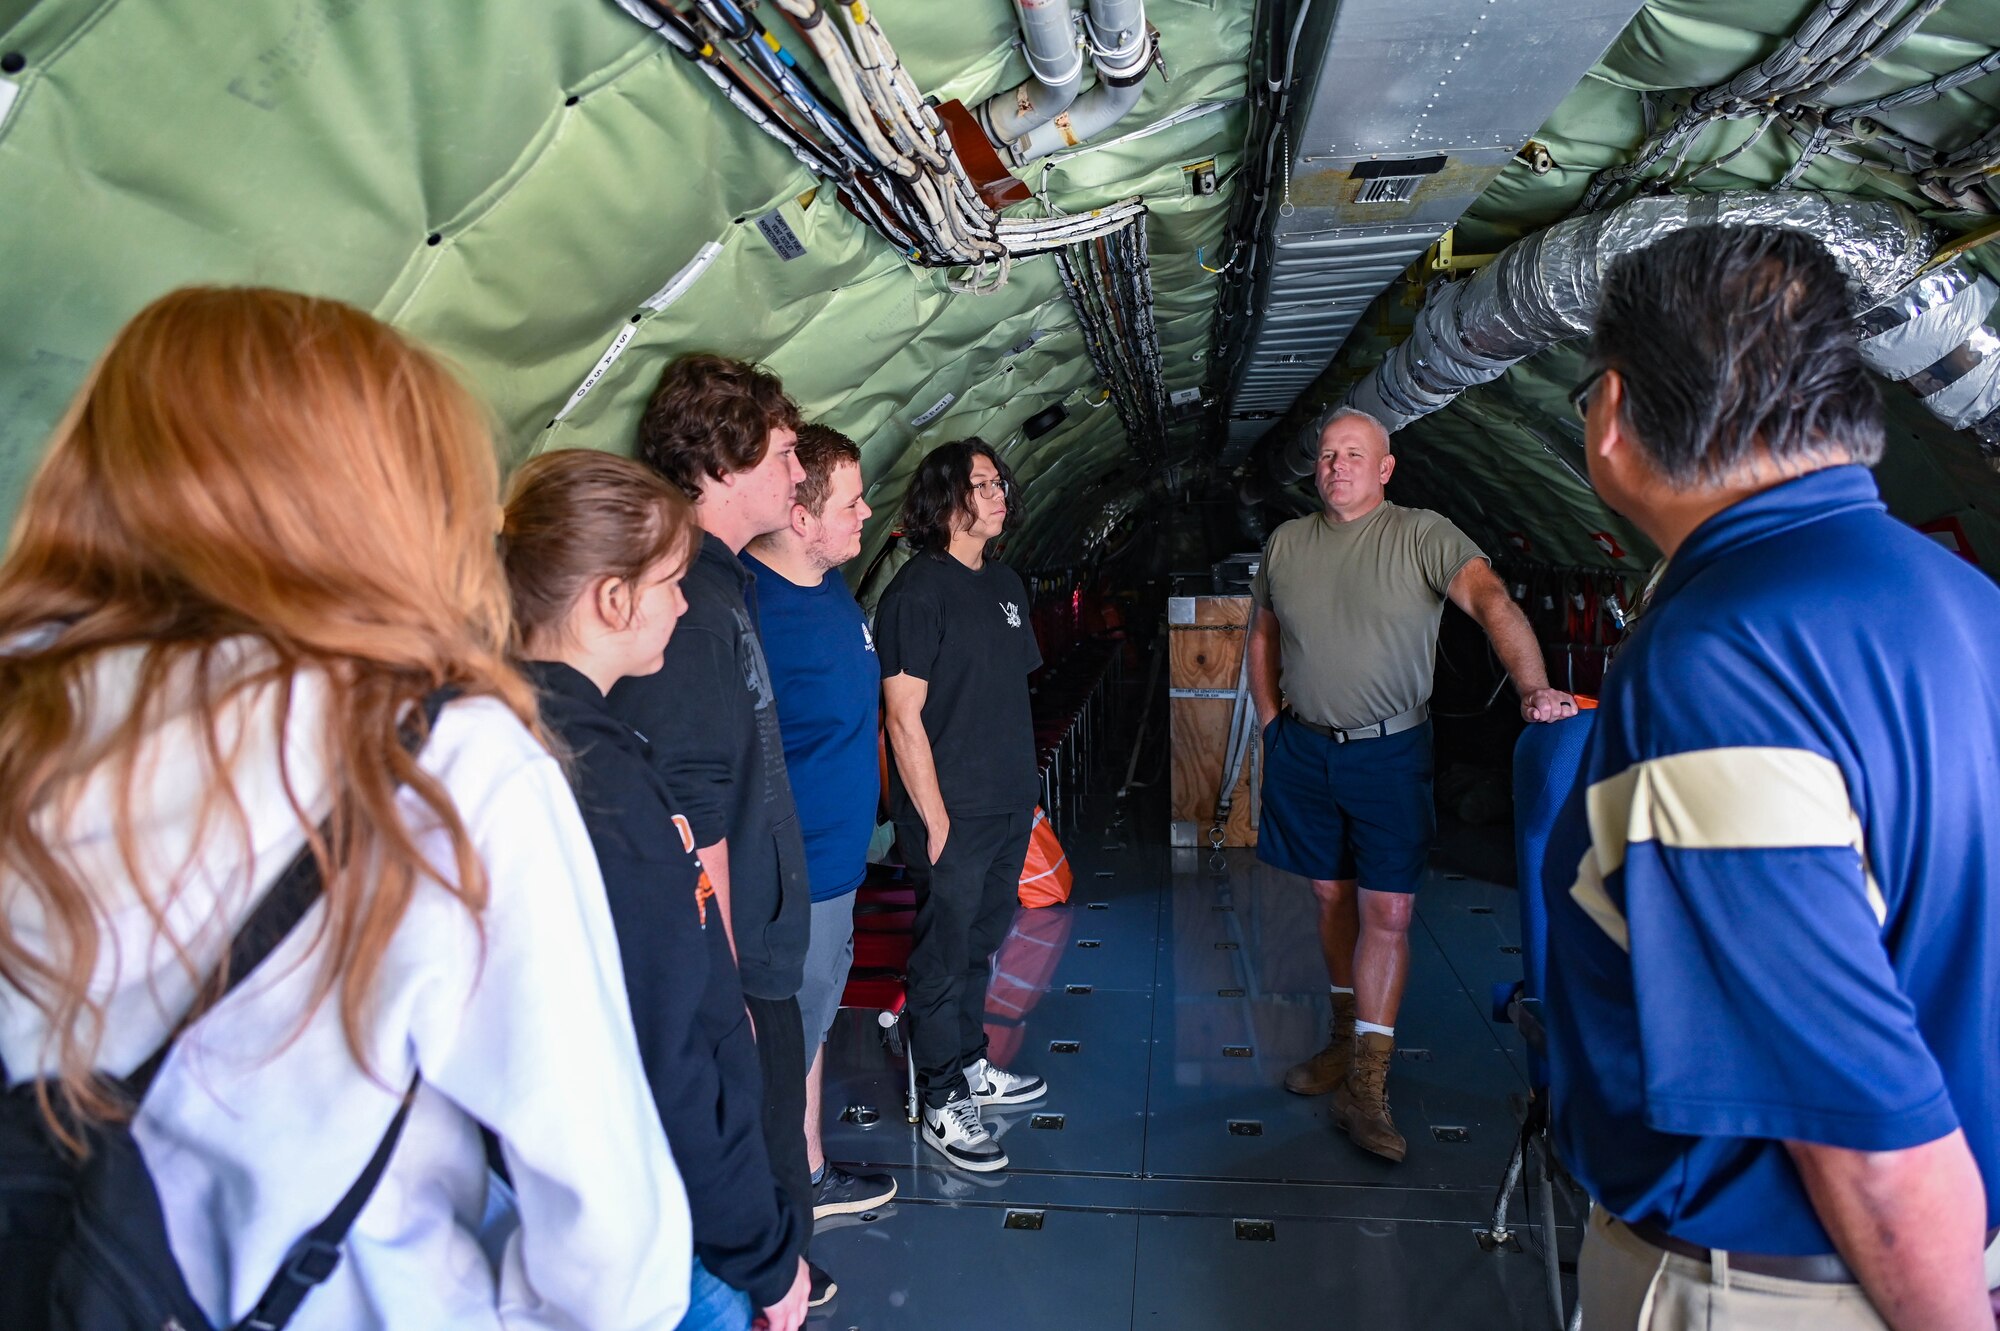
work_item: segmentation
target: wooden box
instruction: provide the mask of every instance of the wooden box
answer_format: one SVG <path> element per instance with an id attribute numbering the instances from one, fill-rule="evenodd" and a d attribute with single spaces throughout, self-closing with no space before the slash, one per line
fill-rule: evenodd
<path id="1" fill-rule="evenodd" d="M 1252 601 L 1248 596 L 1171 597 L 1168 614 L 1173 844 L 1207 847 L 1210 840 L 1245 653 Z M 1222 841 L 1225 846 L 1253 846 L 1257 843 L 1254 769 L 1261 762 L 1254 709 L 1247 696 L 1242 700 L 1253 734 L 1236 783 Z"/>

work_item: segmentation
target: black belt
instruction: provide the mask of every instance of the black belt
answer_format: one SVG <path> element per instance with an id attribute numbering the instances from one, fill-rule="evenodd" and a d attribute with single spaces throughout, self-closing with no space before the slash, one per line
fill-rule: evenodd
<path id="1" fill-rule="evenodd" d="M 1806 1256 L 1765 1255 L 1730 1251 L 1724 1253 L 1729 1269 L 1806 1283 L 1827 1284 L 1859 1284 L 1853 1272 L 1837 1254 Z M 1678 1239 L 1649 1223 L 1630 1224 L 1611 1216 L 1613 1221 L 1650 1246 L 1703 1263 L 1712 1262 L 1713 1250 Z M 2000 1226 L 1986 1232 L 1985 1245 L 1989 1250 L 2000 1235 Z"/>
<path id="2" fill-rule="evenodd" d="M 1283 714 L 1285 718 L 1320 736 L 1342 744 L 1352 741 L 1387 737 L 1412 729 L 1428 720 L 1429 714 L 1427 704 L 1419 704 L 1413 708 L 1380 722 L 1365 726 L 1345 729 L 1308 720 L 1289 707 L 1285 708 Z"/>
<path id="3" fill-rule="evenodd" d="M 1730 1270 L 1814 1284 L 1858 1284 L 1857 1278 L 1838 1254 L 1803 1256 L 1771 1255 L 1729 1251 L 1724 1254 Z M 1631 1224 L 1620 1221 L 1636 1237 L 1650 1246 L 1703 1263 L 1712 1262 L 1712 1250 L 1677 1238 L 1648 1223 Z"/>

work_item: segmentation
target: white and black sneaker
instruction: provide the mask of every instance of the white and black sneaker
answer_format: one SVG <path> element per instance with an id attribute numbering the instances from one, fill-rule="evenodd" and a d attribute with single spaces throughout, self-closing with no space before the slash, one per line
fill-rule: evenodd
<path id="1" fill-rule="evenodd" d="M 1041 1098 L 1048 1090 L 1045 1080 L 1039 1077 L 1014 1073 L 992 1066 L 983 1056 L 966 1065 L 964 1073 L 973 1101 L 979 1106 L 1020 1104 Z"/>
<path id="2" fill-rule="evenodd" d="M 924 1140 L 954 1165 L 973 1172 L 989 1172 L 1006 1168 L 1008 1157 L 981 1123 L 978 1104 L 965 1092 L 957 1092 L 942 1106 L 924 1105 L 921 1133 Z"/>

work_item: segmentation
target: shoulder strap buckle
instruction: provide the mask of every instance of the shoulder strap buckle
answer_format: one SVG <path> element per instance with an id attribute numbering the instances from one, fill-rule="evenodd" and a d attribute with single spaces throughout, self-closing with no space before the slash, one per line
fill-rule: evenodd
<path id="1" fill-rule="evenodd" d="M 341 1254 L 339 1245 L 308 1236 L 295 1245 L 281 1268 L 280 1275 L 293 1282 L 308 1287 L 322 1283 L 332 1275 L 339 1265 Z"/>

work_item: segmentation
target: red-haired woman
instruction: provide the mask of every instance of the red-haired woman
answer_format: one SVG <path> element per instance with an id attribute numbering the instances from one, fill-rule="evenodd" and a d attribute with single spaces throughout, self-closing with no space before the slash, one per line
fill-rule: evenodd
<path id="1" fill-rule="evenodd" d="M 640 463 L 587 449 L 544 454 L 521 469 L 511 485 L 504 526 L 505 567 L 513 590 L 521 655 L 540 692 L 544 722 L 570 752 L 572 779 L 600 863 L 624 958 L 626 983 L 646 1075 L 688 1193 L 696 1258 L 691 1305 L 680 1331 L 745 1331 L 754 1305 L 771 1331 L 795 1331 L 805 1316 L 809 1279 L 801 1254 L 810 1225 L 775 1182 L 763 1142 L 760 1066 L 720 905 L 696 857 L 694 833 L 651 764 L 648 741 L 611 713 L 605 696 L 619 679 L 655 674 L 685 604 L 679 584 L 702 539 L 690 502 L 680 490 Z"/>
<path id="2" fill-rule="evenodd" d="M 294 1328 L 673 1327 L 687 1299 L 689 1233 L 682 1187 L 645 1091 L 598 866 L 563 773 L 541 744 L 534 692 L 507 662 L 510 605 L 494 542 L 499 487 L 483 412 L 434 360 L 368 315 L 331 301 L 260 289 L 189 289 L 161 298 L 123 329 L 76 399 L 28 492 L 0 573 L 0 1049 L 10 1080 L 38 1078 L 53 1130 L 132 1112 L 100 1072 L 125 1078 L 208 996 L 232 938 L 285 865 L 308 846 L 323 883 L 322 899 L 258 969 L 181 1033 L 132 1120 L 188 1290 L 212 1323 L 234 1325 L 250 1311 L 299 1238 L 330 1212 L 369 1161 L 414 1077 L 422 1080 L 386 1173 L 341 1245 L 341 1261 L 292 1319 Z M 488 1178 L 480 1126 L 495 1133 L 519 1197 L 520 1227 L 492 1264 L 476 1241 Z M 414 759 L 398 738 L 428 694 L 456 689 Z"/>

